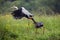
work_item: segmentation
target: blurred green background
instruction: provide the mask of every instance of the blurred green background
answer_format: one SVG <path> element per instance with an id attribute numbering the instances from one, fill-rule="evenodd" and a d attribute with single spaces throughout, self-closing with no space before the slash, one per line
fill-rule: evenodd
<path id="1" fill-rule="evenodd" d="M 60 1 L 58 0 L 0 0 L 0 40 L 60 40 Z M 33 20 L 25 19 L 27 18 L 17 19 L 17 20 L 13 18 L 13 16 L 11 14 L 12 10 L 13 11 L 15 10 L 11 8 L 13 5 L 14 7 L 14 5 L 18 7 L 19 8 L 23 6 L 24 7 L 33 14 L 34 14 L 34 17 L 33 18 L 38 22 L 43 22 L 44 26 L 44 29 L 43 28 L 39 28 L 37 31 L 37 33 L 35 33 L 36 31 L 35 27 L 32 21 Z M 44 34 L 43 35 L 43 30 L 44 30 Z"/>
<path id="2" fill-rule="evenodd" d="M 60 0 L 0 0 L 0 14 L 3 13 L 7 13 L 8 11 L 8 13 L 12 10 L 14 10 L 10 8 L 15 5 L 15 6 L 19 7 L 19 8 L 23 6 L 24 7 L 28 10 L 32 12 L 38 12 L 36 13 L 45 12 L 47 13 L 45 14 L 53 14 L 60 13 Z M 43 14 L 45 13 L 41 13 Z"/>

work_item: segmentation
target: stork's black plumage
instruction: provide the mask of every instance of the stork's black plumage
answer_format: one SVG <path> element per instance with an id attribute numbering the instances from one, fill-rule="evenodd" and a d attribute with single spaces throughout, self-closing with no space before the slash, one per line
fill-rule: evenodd
<path id="1" fill-rule="evenodd" d="M 20 19 L 25 16 L 24 15 L 22 12 L 22 9 L 19 9 L 14 11 L 10 14 L 12 14 L 14 18 L 19 19 Z"/>

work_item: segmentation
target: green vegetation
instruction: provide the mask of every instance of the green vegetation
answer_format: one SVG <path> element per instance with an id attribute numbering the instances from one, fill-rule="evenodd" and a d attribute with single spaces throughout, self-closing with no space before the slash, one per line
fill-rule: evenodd
<path id="1" fill-rule="evenodd" d="M 12 9 L 11 8 L 12 6 L 14 6 L 14 5 L 16 6 L 19 7 L 19 8 L 22 7 L 22 6 L 31 11 L 40 12 L 42 10 L 43 13 L 45 8 L 45 11 L 50 11 L 50 12 L 48 12 L 48 14 L 51 12 L 52 13 L 52 11 L 54 12 L 60 13 L 60 1 L 59 0 L 0 0 L 0 12 L 2 14 L 2 13 L 7 13 L 7 12 L 10 12 Z M 50 11 L 51 9 L 52 11 Z M 42 9 L 41 9 L 42 8 Z M 49 9 L 49 10 L 48 10 Z"/>
<path id="2" fill-rule="evenodd" d="M 0 0 L 0 40 L 60 40 L 60 1 L 58 0 Z M 12 15 L 10 15 L 11 13 L 14 9 L 10 7 L 14 6 L 14 5 L 18 7 L 19 8 L 23 6 L 24 7 L 33 14 L 34 14 L 34 19 L 38 22 L 43 22 L 44 24 L 44 35 L 43 32 L 43 28 L 38 29 L 37 32 L 36 34 L 36 31 L 35 26 L 34 25 L 32 21 L 33 20 L 25 19 L 27 18 L 17 19 L 17 20 L 12 17 Z"/>
<path id="3" fill-rule="evenodd" d="M 38 29 L 37 33 L 35 33 L 36 31 L 34 27 L 34 25 L 32 21 L 25 18 L 20 19 L 22 20 L 19 19 L 15 20 L 17 19 L 12 19 L 14 18 L 10 15 L 0 15 L 0 40 L 60 40 L 60 15 L 50 16 L 44 15 L 46 16 L 42 15 L 42 16 L 35 15 L 34 18 L 37 22 L 43 22 L 44 24 L 45 29 L 44 30 L 44 35 L 43 33 L 43 29 L 41 28 L 42 29 Z M 28 26 L 28 24 L 29 24 L 29 25 Z"/>

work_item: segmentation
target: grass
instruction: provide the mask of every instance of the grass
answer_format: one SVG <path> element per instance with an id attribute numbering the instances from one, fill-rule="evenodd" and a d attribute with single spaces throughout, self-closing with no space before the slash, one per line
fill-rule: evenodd
<path id="1" fill-rule="evenodd" d="M 34 28 L 34 25 L 33 23 L 32 20 L 26 19 L 27 18 L 17 19 L 18 20 L 14 19 L 11 15 L 4 15 L 4 16 L 0 15 L 0 39 L 2 39 L 3 40 L 2 37 L 4 38 L 4 40 L 60 40 L 60 15 L 55 15 L 55 16 L 44 16 L 43 14 L 42 16 L 38 16 L 36 15 L 34 16 L 34 18 L 37 22 L 43 22 L 44 23 L 44 27 L 45 27 L 44 34 L 43 34 L 43 29 L 42 28 L 41 29 L 40 28 L 38 29 L 37 33 L 35 33 L 35 28 Z M 7 32 L 4 34 L 4 32 Z M 2 30 L 3 30 L 3 33 Z M 1 33 L 2 33 L 2 36 Z M 6 31 L 5 31 L 6 30 Z M 3 35 L 4 34 L 4 35 Z"/>

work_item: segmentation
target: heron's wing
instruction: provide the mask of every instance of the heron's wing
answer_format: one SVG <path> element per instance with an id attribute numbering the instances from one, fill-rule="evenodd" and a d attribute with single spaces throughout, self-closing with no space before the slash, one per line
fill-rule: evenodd
<path id="1" fill-rule="evenodd" d="M 27 15 L 29 16 L 30 15 L 34 15 L 32 14 L 27 10 L 24 8 L 22 8 L 22 12 Z"/>

